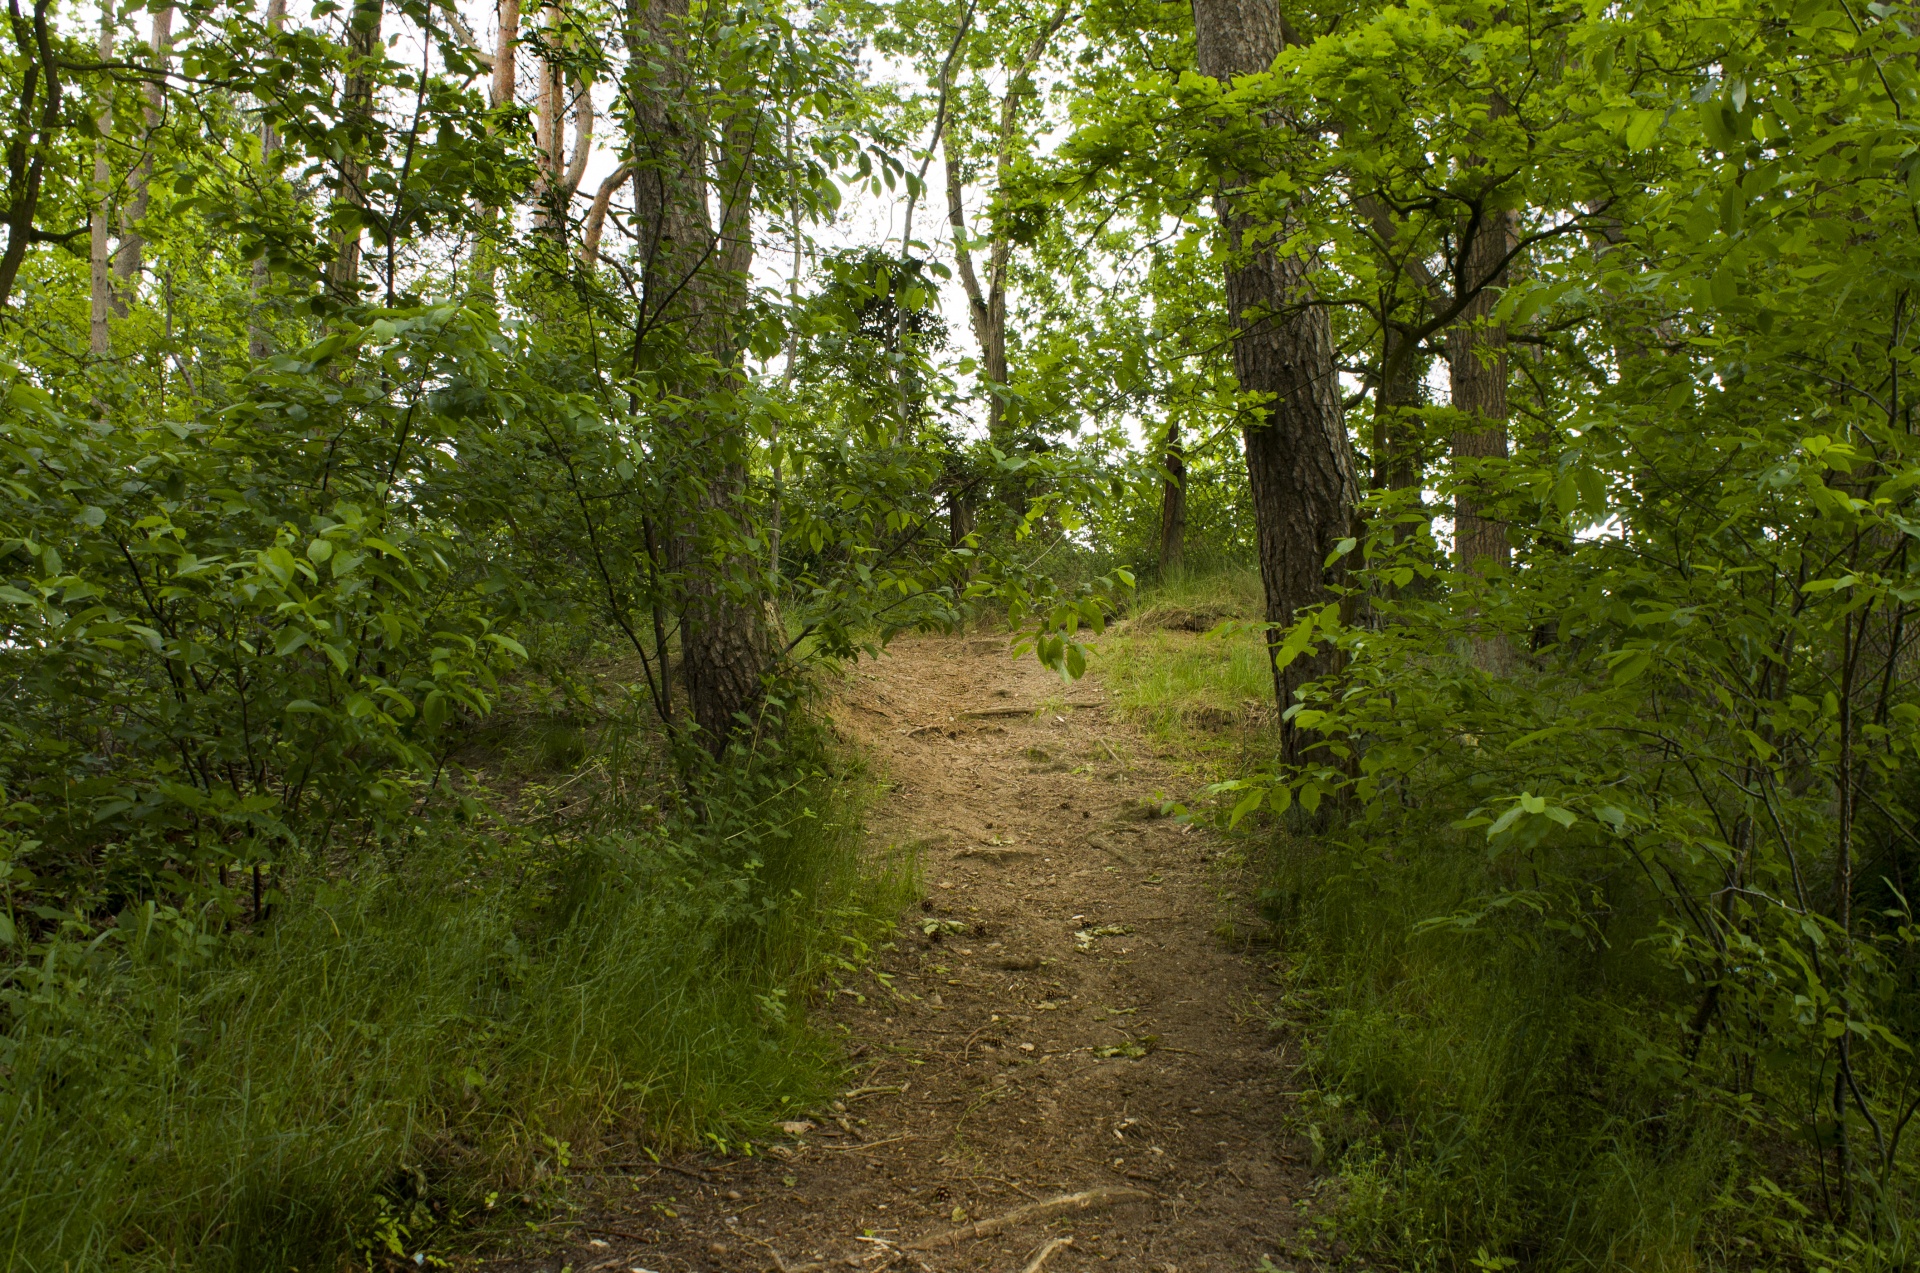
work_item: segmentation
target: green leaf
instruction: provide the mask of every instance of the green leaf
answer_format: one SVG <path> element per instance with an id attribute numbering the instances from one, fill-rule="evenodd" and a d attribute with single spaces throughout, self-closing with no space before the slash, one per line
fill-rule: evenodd
<path id="1" fill-rule="evenodd" d="M 529 657 L 528 652 L 522 644 L 510 637 L 497 633 L 486 633 L 484 639 L 520 659 L 524 660 Z"/>
<path id="2" fill-rule="evenodd" d="M 1665 111 L 1639 110 L 1632 112 L 1625 131 L 1625 138 L 1628 149 L 1635 153 L 1646 150 L 1652 143 L 1665 119 Z"/>

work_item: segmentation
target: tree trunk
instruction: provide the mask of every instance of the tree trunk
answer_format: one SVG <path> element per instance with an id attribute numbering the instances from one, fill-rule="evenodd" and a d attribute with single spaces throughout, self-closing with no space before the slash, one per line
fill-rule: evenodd
<path id="1" fill-rule="evenodd" d="M 738 375 L 737 321 L 746 301 L 752 249 L 750 214 L 760 122 L 752 110 L 737 113 L 727 129 L 718 177 L 719 226 L 710 224 L 706 147 L 683 114 L 689 92 L 684 50 L 687 0 L 656 0 L 629 11 L 635 57 L 667 62 L 666 73 L 630 101 L 635 147 L 635 230 L 643 249 L 643 290 L 633 352 L 638 360 L 649 333 L 677 329 L 715 355 L 723 376 Z M 679 580 L 682 661 L 680 677 L 702 744 L 718 755 L 763 698 L 764 678 L 773 658 L 759 563 L 737 551 L 731 534 L 747 520 L 744 448 L 726 435 L 738 422 L 694 412 L 687 425 L 686 460 L 700 494 L 689 510 L 668 510 L 677 520 L 667 531 L 667 557 Z"/>
<path id="2" fill-rule="evenodd" d="M 972 496 L 957 483 L 946 491 L 945 501 L 949 525 L 949 541 L 951 547 L 961 547 L 974 532 L 976 525 L 976 513 Z"/>
<path id="3" fill-rule="evenodd" d="M 38 233 L 36 223 L 49 154 L 54 154 L 53 135 L 60 124 L 64 88 L 59 77 L 60 66 L 54 50 L 55 35 L 52 25 L 53 0 L 35 0 L 31 21 L 22 21 L 16 8 L 10 28 L 23 66 L 21 97 L 16 104 L 16 130 L 6 141 L 7 199 L 4 220 L 8 234 L 4 253 L 0 253 L 0 311 L 6 308 L 28 249 Z M 29 125 L 38 107 L 38 123 Z"/>
<path id="4" fill-rule="evenodd" d="M 249 355 L 256 360 L 264 359 L 272 353 L 272 340 L 263 298 L 270 281 L 270 268 L 264 255 L 253 263 L 251 282 L 254 308 L 249 323 Z M 263 121 L 260 130 L 261 151 L 263 166 L 269 166 L 280 145 L 280 138 L 272 125 Z M 266 23 L 269 33 L 279 33 L 284 23 L 286 0 L 269 0 Z"/>
<path id="5" fill-rule="evenodd" d="M 630 166 L 623 164 L 605 179 L 596 193 L 584 222 L 579 256 L 583 264 L 590 267 L 598 264 L 605 222 L 614 196 L 620 186 L 626 182 L 632 174 Z"/>
<path id="6" fill-rule="evenodd" d="M 1472 299 L 1447 335 L 1452 406 L 1470 418 L 1452 437 L 1452 453 L 1456 462 L 1506 458 L 1508 440 L 1506 329 L 1490 320 L 1506 280 L 1505 261 L 1515 242 L 1511 215 L 1489 210 L 1470 219 L 1461 252 L 1457 289 L 1472 289 Z M 1481 572 L 1507 565 L 1511 553 L 1504 523 L 1482 516 L 1472 481 L 1458 486 L 1455 499 L 1455 550 L 1461 568 Z"/>
<path id="7" fill-rule="evenodd" d="M 565 224 L 566 212 L 583 179 L 590 159 L 596 118 L 591 86 L 584 78 L 576 77 L 573 82 L 575 134 L 571 156 L 563 176 L 564 196 L 561 202 L 561 224 Z"/>
<path id="8" fill-rule="evenodd" d="M 1159 560 L 1159 577 L 1163 583 L 1179 576 L 1184 572 L 1184 545 L 1187 515 L 1187 468 L 1177 420 L 1169 420 L 1163 448 L 1164 478 L 1160 525 Z"/>
<path id="9" fill-rule="evenodd" d="M 490 104 L 494 107 L 510 104 L 514 99 L 517 77 L 516 54 L 521 16 L 521 0 L 499 0 L 497 8 L 497 21 L 498 27 L 490 92 Z"/>
<path id="10" fill-rule="evenodd" d="M 564 145 L 565 125 L 562 117 L 563 91 L 560 66 L 542 56 L 539 62 L 539 87 L 535 100 L 535 136 L 537 177 L 534 188 L 534 223 L 543 228 L 551 225 L 556 197 L 556 188 Z M 556 5 L 547 4 L 542 7 L 546 37 L 549 42 L 556 40 L 561 11 Z"/>
<path id="11" fill-rule="evenodd" d="M 964 185 L 949 125 L 944 142 L 949 223 L 953 230 L 955 258 L 969 305 L 969 318 L 981 355 L 980 377 L 987 389 L 988 437 L 998 446 L 1003 439 L 1004 400 L 1001 391 L 1007 379 L 1004 318 L 1005 306 L 1003 289 L 982 287 L 969 243 L 963 200 Z"/>
<path id="12" fill-rule="evenodd" d="M 149 81 L 144 88 L 146 99 L 141 157 L 130 176 L 128 201 L 122 213 L 122 237 L 114 259 L 115 284 L 112 305 L 117 316 L 126 316 L 131 295 L 137 288 L 143 265 L 145 239 L 138 229 L 147 215 L 153 162 L 152 149 L 154 134 L 163 118 L 164 100 L 161 84 Z M 164 74 L 170 66 L 171 31 L 174 9 L 169 5 L 152 16 L 150 47 L 155 74 Z"/>
<path id="13" fill-rule="evenodd" d="M 106 357 L 110 351 L 109 315 L 112 296 L 110 250 L 110 225 L 112 181 L 108 144 L 112 132 L 111 83 L 107 100 L 96 117 L 97 136 L 94 147 L 93 194 L 94 200 L 90 215 L 90 309 L 89 348 L 94 357 Z M 112 61 L 115 39 L 115 8 L 113 0 L 103 0 L 97 52 L 102 63 Z"/>
<path id="14" fill-rule="evenodd" d="M 498 0 L 496 41 L 489 94 L 490 105 L 496 109 L 514 103 L 517 84 L 517 49 L 523 9 L 519 0 Z M 502 209 L 482 207 L 482 224 L 474 246 L 471 266 L 473 295 L 489 305 L 495 300 L 496 275 L 501 255 L 494 238 L 503 218 Z"/>
<path id="15" fill-rule="evenodd" d="M 966 224 L 963 199 L 964 185 L 952 138 L 951 121 L 943 130 L 949 221 L 954 234 L 954 254 L 969 305 L 970 322 L 981 350 L 981 373 L 988 390 L 988 437 L 997 445 L 1003 445 L 1005 406 L 1003 391 L 1008 375 L 1005 338 L 1006 284 L 1011 244 L 1004 232 L 996 234 L 989 248 L 985 286 L 977 273 Z M 1061 0 L 1047 21 L 1036 32 L 1017 63 L 1009 69 L 1006 90 L 1001 102 L 995 154 L 995 197 L 1004 190 L 1010 176 L 1013 143 L 1020 97 L 1032 87 L 1026 80 L 1069 13 L 1068 0 Z"/>
<path id="16" fill-rule="evenodd" d="M 367 207 L 367 163 L 359 151 L 375 128 L 374 101 L 377 68 L 372 62 L 385 54 L 381 34 L 384 15 L 384 0 L 359 0 L 352 9 L 347 40 L 348 67 L 343 92 L 343 105 L 349 128 L 348 151 L 341 163 L 340 201 L 356 211 Z M 361 227 L 356 220 L 336 236 L 336 253 L 329 272 L 330 290 L 341 299 L 352 300 L 358 293 L 361 257 Z"/>
<path id="17" fill-rule="evenodd" d="M 1262 396 L 1248 412 L 1243 433 L 1271 645 L 1302 609 L 1328 599 L 1328 586 L 1344 575 L 1343 567 L 1323 564 L 1339 540 L 1349 534 L 1358 493 L 1342 409 L 1329 320 L 1325 308 L 1315 303 L 1308 264 L 1297 256 L 1278 256 L 1266 246 L 1249 246 L 1249 232 L 1259 228 L 1231 194 L 1218 200 L 1218 214 L 1230 253 L 1225 282 L 1231 321 L 1235 372 L 1241 391 Z M 1272 0 L 1193 0 L 1198 70 L 1218 80 L 1267 71 L 1283 47 L 1281 18 Z M 1329 661 L 1303 658 L 1274 671 L 1275 699 L 1284 715 L 1297 687 L 1331 670 Z M 1290 727 L 1283 732 L 1283 748 L 1292 759 L 1300 743 Z"/>
<path id="18" fill-rule="evenodd" d="M 1398 491 L 1417 487 L 1420 482 L 1418 437 L 1412 412 L 1423 405 L 1425 398 L 1423 378 L 1415 341 L 1409 332 L 1389 319 L 1384 326 L 1380 382 L 1375 387 L 1373 431 L 1373 484 L 1376 489 Z"/>

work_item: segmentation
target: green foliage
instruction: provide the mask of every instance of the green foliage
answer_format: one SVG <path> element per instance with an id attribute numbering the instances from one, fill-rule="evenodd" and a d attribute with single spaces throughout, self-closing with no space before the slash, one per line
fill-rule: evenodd
<path id="1" fill-rule="evenodd" d="M 1359 1226 L 1368 1240 L 1410 1262 L 1445 1262 L 1481 1249 L 1549 1267 L 1763 1259 L 1855 1267 L 1904 1267 L 1915 1210 L 1915 928 L 1908 906 L 1917 689 L 1911 652 L 1913 444 L 1906 262 L 1915 255 L 1903 73 L 1913 36 L 1883 14 L 1863 23 L 1818 3 L 1778 14 L 1737 8 L 1685 25 L 1631 10 L 1544 27 L 1447 6 L 1399 8 L 1299 52 L 1289 90 L 1350 123 L 1320 160 L 1389 202 L 1398 183 L 1467 202 L 1503 164 L 1518 174 L 1502 191 L 1536 245 L 1495 315 L 1539 340 L 1507 459 L 1456 464 L 1438 480 L 1504 521 L 1514 559 L 1465 571 L 1448 562 L 1414 490 L 1376 493 L 1370 533 L 1343 546 L 1358 563 L 1354 595 L 1302 619 L 1277 650 L 1281 662 L 1333 647 L 1340 672 L 1287 706 L 1291 724 L 1313 738 L 1305 765 L 1223 785 L 1236 822 L 1265 807 L 1325 836 L 1320 854 L 1292 849 L 1275 905 L 1296 914 L 1301 985 L 1324 1013 L 1320 1072 L 1378 1122 L 1358 1128 Z M 1379 241 L 1351 240 L 1352 279 L 1383 267 Z M 1563 48 L 1562 72 L 1538 78 L 1543 56 Z"/>
<path id="2" fill-rule="evenodd" d="M 95 933 L 71 923 L 14 973 L 6 993 L 4 1117 L 10 1146 L 0 1190 L 12 1258 L 22 1267 L 306 1267 L 336 1258 L 386 1216 L 398 1218 L 406 1253 L 456 1250 L 496 1207 L 536 1214 L 565 1191 L 565 1154 L 585 1159 L 612 1130 L 662 1145 L 743 1146 L 793 1102 L 814 1099 L 836 1078 L 837 1050 L 805 1026 L 801 1007 L 820 978 L 851 968 L 905 900 L 902 865 L 861 861 L 858 776 L 804 751 L 710 794 L 706 819 L 670 818 L 644 831 L 584 830 L 558 845 L 539 833 L 495 838 L 462 830 L 449 814 L 421 832 L 403 871 L 368 867 L 301 891 L 266 926 L 235 932 L 236 906 L 215 896 L 193 908 L 139 902 Z"/>
<path id="3" fill-rule="evenodd" d="M 1057 586 L 1031 542 L 1079 529 L 1102 476 L 1078 457 L 965 446 L 955 423 L 932 265 L 857 252 L 775 290 L 752 285 L 752 240 L 775 215 L 799 254 L 850 186 L 894 181 L 902 170 L 854 57 L 862 16 L 829 9 L 587 6 L 520 31 L 521 68 L 544 65 L 606 112 L 542 120 L 617 170 L 590 230 L 520 104 L 485 96 L 486 57 L 447 8 L 369 0 L 292 14 L 239 2 L 170 9 L 104 15 L 115 57 L 47 2 L 13 15 L 0 78 L 14 92 L 0 277 L 0 1038 L 0 1241 L 8 1267 L 312 1267 L 447 1248 L 491 1210 L 526 1218 L 564 1197 L 565 1171 L 616 1131 L 633 1143 L 744 1152 L 771 1117 L 834 1081 L 836 1053 L 805 1021 L 814 993 L 862 959 L 906 897 L 908 868 L 858 854 L 859 775 L 814 736 L 804 704 L 812 671 L 911 629 L 957 624 L 976 605 L 1005 605 L 1053 664 L 1076 667 L 1126 576 Z M 952 533 L 945 499 L 969 484 L 1008 492 L 986 534 Z"/>

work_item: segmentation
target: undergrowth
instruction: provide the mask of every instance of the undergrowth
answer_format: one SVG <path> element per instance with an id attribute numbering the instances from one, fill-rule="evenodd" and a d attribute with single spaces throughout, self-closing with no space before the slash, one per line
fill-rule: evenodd
<path id="1" fill-rule="evenodd" d="M 1460 835 L 1449 806 L 1379 808 L 1364 817 L 1331 803 L 1315 814 L 1256 815 L 1229 832 L 1258 883 L 1261 910 L 1277 955 L 1279 1022 L 1299 1034 L 1307 1061 L 1295 1100 L 1296 1126 L 1332 1178 L 1326 1233 L 1346 1240 L 1351 1266 L 1417 1269 L 1899 1268 L 1900 1238 L 1873 1244 L 1826 1225 L 1803 1200 L 1820 1189 L 1799 1150 L 1714 1086 L 1682 1081 L 1683 1063 L 1647 1039 L 1682 1037 L 1699 991 L 1673 976 L 1652 891 L 1619 875 L 1596 877 L 1607 908 L 1604 933 L 1545 924 L 1524 908 L 1479 915 L 1487 897 L 1512 884 L 1512 870 Z M 1102 643 L 1097 667 L 1117 701 L 1212 780 L 1239 779 L 1272 762 L 1271 718 L 1222 733 L 1197 724 L 1209 710 L 1271 691 L 1256 633 L 1194 632 L 1180 622 L 1189 613 L 1258 614 L 1245 579 L 1228 578 L 1142 591 L 1131 619 Z M 1707 1070 L 1738 1065 L 1714 1034 L 1699 1055 Z"/>
<path id="2" fill-rule="evenodd" d="M 0 1116 L 9 1148 L 0 1167 L 0 1269 L 35 1271 L 90 1268 L 299 1269 L 447 1252 L 491 1220 L 537 1218 L 564 1197 L 565 1170 L 615 1138 L 657 1149 L 697 1144 L 738 1152 L 784 1110 L 818 1099 L 837 1075 L 838 1051 L 806 1024 L 805 1004 L 819 985 L 862 959 L 907 896 L 912 863 L 863 861 L 858 830 L 866 786 L 857 769 L 801 724 L 782 754 L 749 762 L 741 752 L 707 785 L 697 808 L 607 807 L 585 826 L 544 817 L 479 825 L 470 794 L 346 873 L 311 880 L 255 925 L 240 895 L 213 895 L 188 908 L 141 902 L 99 932 L 70 927 L 12 975 Z M 551 729 L 534 729 L 532 747 L 552 759 Z"/>

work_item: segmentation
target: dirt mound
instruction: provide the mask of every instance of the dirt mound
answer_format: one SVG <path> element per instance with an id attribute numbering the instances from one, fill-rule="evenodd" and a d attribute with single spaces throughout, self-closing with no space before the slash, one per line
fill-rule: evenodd
<path id="1" fill-rule="evenodd" d="M 1204 605 L 1189 607 L 1163 604 L 1148 607 L 1126 621 L 1126 627 L 1132 631 L 1179 631 L 1201 633 L 1210 631 L 1226 620 L 1247 618 L 1233 608 L 1220 605 Z"/>

